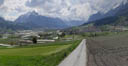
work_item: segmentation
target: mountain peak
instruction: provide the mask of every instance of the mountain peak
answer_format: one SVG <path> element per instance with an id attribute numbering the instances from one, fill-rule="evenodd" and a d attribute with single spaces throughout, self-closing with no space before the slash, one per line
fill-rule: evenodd
<path id="1" fill-rule="evenodd" d="M 39 15 L 36 11 L 32 11 L 31 14 L 32 15 Z"/>
<path id="2" fill-rule="evenodd" d="M 35 11 L 31 11 L 33 12 L 29 12 L 25 15 L 30 16 L 35 16 L 40 15 Z"/>

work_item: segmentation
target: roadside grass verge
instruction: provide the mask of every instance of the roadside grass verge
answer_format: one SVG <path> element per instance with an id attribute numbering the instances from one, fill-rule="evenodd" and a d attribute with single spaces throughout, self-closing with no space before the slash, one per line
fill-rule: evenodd
<path id="1" fill-rule="evenodd" d="M 57 43 L 57 41 L 55 45 L 53 44 L 38 46 L 31 46 L 19 48 L 4 49 L 0 49 L 0 66 L 56 66 L 69 54 L 78 46 L 81 41 L 79 40 L 75 40 L 77 41 L 73 41 L 68 43 L 61 43 L 63 42 Z"/>

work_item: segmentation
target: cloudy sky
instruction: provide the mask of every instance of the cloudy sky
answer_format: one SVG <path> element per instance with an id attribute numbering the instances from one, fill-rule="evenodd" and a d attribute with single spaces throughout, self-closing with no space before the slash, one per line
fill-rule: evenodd
<path id="1" fill-rule="evenodd" d="M 28 12 L 36 11 L 37 12 L 41 15 L 45 16 L 56 17 L 63 19 L 70 20 L 86 20 L 84 21 L 88 20 L 89 16 L 98 12 L 103 13 L 105 13 L 112 9 L 113 9 L 119 6 L 120 4 L 125 3 L 128 1 L 126 0 L 0 0 L 0 16 L 3 17 L 8 20 L 12 20 L 12 21 L 19 17 L 19 16 L 24 14 Z"/>

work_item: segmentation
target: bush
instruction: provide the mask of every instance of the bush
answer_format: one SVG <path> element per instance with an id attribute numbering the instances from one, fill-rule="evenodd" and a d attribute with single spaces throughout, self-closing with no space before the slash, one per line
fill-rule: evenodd
<path id="1" fill-rule="evenodd" d="M 33 43 L 36 44 L 37 44 L 37 37 L 33 37 L 32 40 Z"/>

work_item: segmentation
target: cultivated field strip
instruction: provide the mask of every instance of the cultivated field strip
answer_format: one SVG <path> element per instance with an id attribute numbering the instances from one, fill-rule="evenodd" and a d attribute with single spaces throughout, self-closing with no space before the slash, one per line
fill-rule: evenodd
<path id="1" fill-rule="evenodd" d="M 91 40 L 87 40 L 88 55 L 88 62 L 87 66 L 128 66 L 128 47 L 127 46 L 123 47 L 116 46 L 116 45 L 115 43 L 116 48 L 114 47 L 109 46 L 109 48 L 105 46 L 107 45 L 103 44 L 104 42 L 97 41 L 93 39 L 89 39 Z"/>

